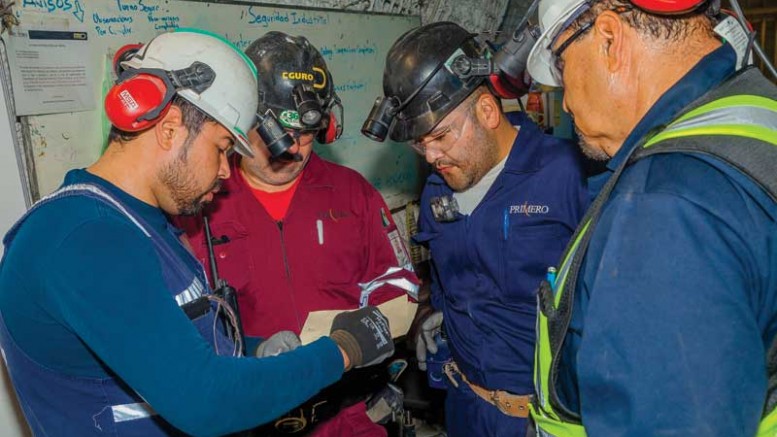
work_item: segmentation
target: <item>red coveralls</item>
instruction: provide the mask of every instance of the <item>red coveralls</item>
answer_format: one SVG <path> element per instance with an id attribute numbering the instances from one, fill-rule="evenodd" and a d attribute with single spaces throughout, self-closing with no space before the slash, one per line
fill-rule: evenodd
<path id="1" fill-rule="evenodd" d="M 359 284 L 366 284 L 382 276 L 392 267 L 410 267 L 409 256 L 382 196 L 362 176 L 353 170 L 324 160 L 312 153 L 285 217 L 279 222 L 274 221 L 254 196 L 240 175 L 236 158 L 232 163 L 232 175 L 209 207 L 212 236 L 224 242 L 214 246 L 220 275 L 237 290 L 242 324 L 247 336 L 267 337 L 281 330 L 289 330 L 299 334 L 309 312 L 318 310 L 357 309 L 362 289 Z M 316 428 L 316 436 L 339 435 L 345 430 L 367 436 L 385 435 L 383 428 L 371 423 L 364 413 L 364 407 L 363 402 L 344 410 L 336 417 Z M 201 217 L 178 217 L 174 222 L 185 230 L 198 259 L 208 267 L 208 258 Z M 403 294 L 408 291 L 390 284 L 382 284 L 369 295 L 369 304 L 376 305 Z M 409 269 L 401 269 L 380 280 L 404 278 L 417 285 L 416 276 Z"/>

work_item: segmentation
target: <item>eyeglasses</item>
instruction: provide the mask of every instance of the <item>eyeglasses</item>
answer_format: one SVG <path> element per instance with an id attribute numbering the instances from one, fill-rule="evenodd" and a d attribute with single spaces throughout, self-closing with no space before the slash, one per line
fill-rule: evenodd
<path id="1" fill-rule="evenodd" d="M 564 61 L 561 57 L 562 53 L 576 40 L 582 36 L 593 27 L 593 26 L 598 16 L 589 22 L 582 25 L 565 41 L 561 45 L 551 52 L 554 62 L 554 74 L 556 78 L 561 84 L 565 65 Z M 634 8 L 630 6 L 619 6 L 609 10 L 620 15 L 631 11 Z"/>
<path id="2" fill-rule="evenodd" d="M 436 132 L 431 133 L 418 139 L 409 141 L 409 145 L 420 155 L 425 156 L 428 148 L 432 147 L 441 153 L 447 153 L 456 143 L 461 137 L 465 127 L 470 118 L 471 107 L 467 107 L 464 112 L 458 116 L 447 125 Z M 460 125 L 459 129 L 455 130 L 451 127 L 455 125 Z M 462 122 L 460 119 L 462 116 L 466 118 Z"/>
<path id="3" fill-rule="evenodd" d="M 562 54 L 572 43 L 583 35 L 594 26 L 594 20 L 583 25 L 579 28 L 563 43 L 555 50 L 551 52 L 554 60 L 554 66 L 559 80 L 563 76 L 564 62 L 561 56 Z"/>

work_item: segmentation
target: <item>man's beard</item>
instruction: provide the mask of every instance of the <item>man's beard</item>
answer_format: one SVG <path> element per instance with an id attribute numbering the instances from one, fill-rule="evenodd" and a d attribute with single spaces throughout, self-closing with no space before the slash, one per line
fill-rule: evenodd
<path id="1" fill-rule="evenodd" d="M 449 176 L 442 175 L 448 185 L 453 191 L 460 192 L 465 191 L 476 184 L 499 162 L 498 155 L 498 147 L 494 138 L 489 136 L 484 128 L 473 120 L 474 128 L 473 135 L 462 149 L 462 160 L 450 160 L 445 158 L 441 158 L 434 162 L 434 167 L 443 166 L 455 166 L 460 172 L 459 177 Z"/>
<path id="2" fill-rule="evenodd" d="M 164 168 L 160 172 L 160 179 L 165 186 L 169 191 L 172 200 L 175 205 L 178 215 L 195 215 L 201 211 L 205 203 L 202 199 L 209 193 L 217 191 L 221 185 L 221 180 L 217 178 L 206 191 L 201 191 L 197 188 L 197 184 L 187 167 L 187 160 L 185 155 L 181 154 L 175 161 Z"/>
<path id="3" fill-rule="evenodd" d="M 610 159 L 610 157 L 604 151 L 597 147 L 589 143 L 585 135 L 575 125 L 574 129 L 578 137 L 578 143 L 583 154 L 590 159 L 597 161 L 606 161 Z"/>

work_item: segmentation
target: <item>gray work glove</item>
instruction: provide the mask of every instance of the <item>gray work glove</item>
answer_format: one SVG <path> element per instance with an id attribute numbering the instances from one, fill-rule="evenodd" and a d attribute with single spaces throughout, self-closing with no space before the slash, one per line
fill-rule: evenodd
<path id="1" fill-rule="evenodd" d="M 298 336 L 293 331 L 279 331 L 260 343 L 255 352 L 254 355 L 259 358 L 274 356 L 293 350 L 300 346 L 301 342 Z"/>
<path id="2" fill-rule="evenodd" d="M 436 353 L 438 349 L 435 341 L 434 336 L 441 331 L 443 320 L 443 312 L 437 311 L 428 316 L 421 325 L 416 341 L 416 353 L 419 369 L 425 371 L 427 370 L 426 362 L 427 358 L 427 354 L 432 354 Z"/>
<path id="3" fill-rule="evenodd" d="M 394 353 L 394 345 L 389 328 L 389 322 L 379 309 L 373 306 L 368 306 L 354 311 L 340 313 L 334 318 L 330 332 L 330 336 L 349 358 L 351 367 L 365 367 L 379 363 Z"/>

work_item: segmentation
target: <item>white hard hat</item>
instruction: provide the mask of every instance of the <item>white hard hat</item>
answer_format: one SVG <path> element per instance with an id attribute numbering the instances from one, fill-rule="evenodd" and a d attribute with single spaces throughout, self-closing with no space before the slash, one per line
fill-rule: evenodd
<path id="1" fill-rule="evenodd" d="M 555 69 L 551 46 L 558 34 L 572 23 L 589 5 L 590 0 L 541 0 L 539 7 L 540 23 L 542 34 L 531 50 L 528 60 L 527 68 L 532 78 L 538 82 L 546 85 L 559 87 L 561 85 L 559 74 Z"/>
<path id="2" fill-rule="evenodd" d="M 235 150 L 245 156 L 254 156 L 246 133 L 254 126 L 258 101 L 256 66 L 235 45 L 220 36 L 196 29 L 179 29 L 173 32 L 161 34 L 142 47 L 136 55 L 121 64 L 123 68 L 138 69 L 161 69 L 167 71 L 172 71 L 189 68 L 195 60 L 205 64 L 215 72 L 215 79 L 204 91 L 198 93 L 190 89 L 179 89 L 177 94 L 191 103 L 213 118 L 231 132 L 236 139 Z"/>

